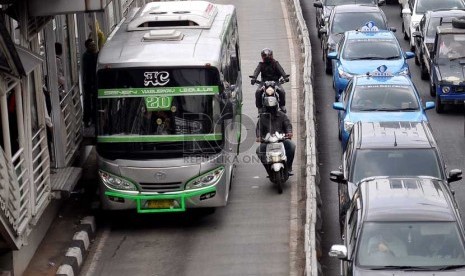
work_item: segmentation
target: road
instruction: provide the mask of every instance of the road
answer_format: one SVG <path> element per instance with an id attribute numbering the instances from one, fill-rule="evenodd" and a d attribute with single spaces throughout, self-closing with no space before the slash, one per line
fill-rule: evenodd
<path id="1" fill-rule="evenodd" d="M 288 73 L 296 70 L 291 61 L 292 49 L 296 47 L 289 32 L 283 7 L 284 0 L 243 0 L 231 1 L 221 0 L 216 3 L 233 3 L 238 9 L 244 101 L 245 140 L 253 143 L 244 143 L 232 189 L 228 206 L 224 208 L 218 208 L 214 214 L 202 215 L 191 212 L 181 214 L 147 215 L 137 215 L 135 211 L 109 214 L 99 217 L 100 230 L 80 275 L 270 275 L 302 275 L 303 260 L 297 256 L 303 256 L 303 243 L 297 242 L 303 232 L 297 225 L 298 209 L 297 202 L 299 198 L 297 190 L 304 181 L 300 181 L 299 157 L 294 166 L 297 174 L 286 184 L 284 193 L 279 195 L 268 180 L 261 164 L 248 162 L 250 156 L 255 155 L 255 124 L 257 113 L 254 103 L 254 95 L 255 87 L 251 86 L 247 76 L 251 74 L 260 58 L 261 48 L 269 47 L 274 50 L 274 57 L 278 59 Z M 287 107 L 294 123 L 295 133 L 300 131 L 296 119 L 297 110 L 296 95 L 291 98 L 289 94 Z M 285 89 L 290 92 L 291 84 L 285 84 Z"/>
<path id="2" fill-rule="evenodd" d="M 329 171 L 337 170 L 341 163 L 341 150 L 337 135 L 337 114 L 332 108 L 334 94 L 331 82 L 331 76 L 325 74 L 321 54 L 320 41 L 317 36 L 317 31 L 315 27 L 315 9 L 312 1 L 301 1 L 303 12 L 309 29 L 312 46 L 314 74 L 314 86 L 317 117 L 317 130 L 319 167 L 321 178 L 320 185 L 323 205 L 322 209 L 323 227 L 321 235 L 322 239 L 323 254 L 321 262 L 323 270 L 325 276 L 332 276 L 339 275 L 339 261 L 329 258 L 327 254 L 332 244 L 342 242 L 339 233 L 338 219 L 337 184 L 329 182 Z M 438 114 L 433 110 L 428 111 L 429 119 L 437 142 L 447 165 L 448 169 L 458 168 L 464 170 L 465 166 L 464 156 L 465 152 L 463 106 L 448 108 L 446 114 Z M 396 36 L 405 52 L 409 50 L 408 42 L 403 39 L 399 14 L 400 9 L 398 5 L 387 5 L 382 8 L 388 19 L 389 26 L 397 28 Z M 434 100 L 429 94 L 429 82 L 421 80 L 419 67 L 414 64 L 414 60 L 410 59 L 409 64 L 412 74 L 412 78 L 424 102 Z M 462 181 L 451 184 L 456 193 L 456 198 L 460 207 L 462 219 L 464 219 L 465 209 L 465 188 Z"/>

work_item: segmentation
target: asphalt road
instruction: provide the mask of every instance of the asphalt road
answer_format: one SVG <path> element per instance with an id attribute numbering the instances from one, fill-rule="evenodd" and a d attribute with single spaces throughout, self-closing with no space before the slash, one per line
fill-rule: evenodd
<path id="1" fill-rule="evenodd" d="M 300 182 L 298 164 L 293 165 L 297 171 L 296 175 L 287 182 L 284 193 L 279 195 L 268 180 L 261 164 L 248 162 L 250 156 L 255 156 L 255 124 L 257 113 L 254 103 L 254 95 L 255 87 L 251 86 L 247 76 L 251 74 L 260 58 L 261 48 L 269 47 L 274 50 L 274 54 L 287 72 L 291 73 L 291 52 L 288 41 L 293 38 L 286 31 L 285 18 L 282 8 L 282 0 L 242 0 L 233 1 L 222 0 L 213 2 L 232 3 L 238 8 L 244 101 L 245 140 L 233 184 L 228 206 L 217 209 L 215 213 L 208 215 L 191 212 L 181 214 L 139 215 L 134 211 L 99 215 L 100 230 L 80 275 L 255 275 L 290 275 L 290 273 L 302 274 L 302 260 L 295 256 L 303 256 L 302 251 L 303 243 L 296 242 L 301 233 L 295 226 L 297 210 L 296 190 Z M 289 114 L 295 114 L 296 105 L 292 107 L 290 94 L 287 98 Z M 294 120 L 295 133 L 299 133 L 299 127 Z M 285 89 L 290 90 L 291 84 L 285 84 Z"/>
<path id="2" fill-rule="evenodd" d="M 315 24 L 315 9 L 312 1 L 301 1 L 304 14 L 309 30 L 312 47 L 314 74 L 314 85 L 317 120 L 318 155 L 321 180 L 320 184 L 323 206 L 322 210 L 323 226 L 321 235 L 323 239 L 323 254 L 321 262 L 323 270 L 325 276 L 332 276 L 339 275 L 339 260 L 329 258 L 327 254 L 332 244 L 340 243 L 341 239 L 339 234 L 338 217 L 337 184 L 329 181 L 329 171 L 337 170 L 341 163 L 341 150 L 337 135 L 337 114 L 332 108 L 334 93 L 331 82 L 333 77 L 324 73 L 324 65 L 322 61 L 322 54 Z M 446 114 L 437 114 L 434 109 L 427 111 L 434 135 L 447 165 L 448 169 L 465 169 L 464 153 L 465 154 L 463 106 L 448 107 Z M 409 50 L 408 42 L 403 39 L 399 4 L 381 7 L 388 18 L 389 26 L 397 28 L 396 36 L 405 52 Z M 414 60 L 410 59 L 409 64 L 412 74 L 412 78 L 424 102 L 434 100 L 429 94 L 429 82 L 421 80 L 419 67 L 415 65 Z M 456 198 L 460 207 L 462 219 L 464 219 L 465 209 L 465 192 L 464 181 L 451 183 L 456 193 Z"/>

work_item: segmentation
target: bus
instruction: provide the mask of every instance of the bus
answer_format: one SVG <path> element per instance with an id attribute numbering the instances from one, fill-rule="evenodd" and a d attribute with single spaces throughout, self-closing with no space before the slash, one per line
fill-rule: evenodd
<path id="1" fill-rule="evenodd" d="M 207 208 L 211 210 L 227 204 L 241 137 L 241 120 L 242 96 L 238 29 L 235 6 L 214 4 L 204 1 L 152 2 L 131 11 L 114 30 L 99 54 L 97 68 L 96 148 L 98 156 L 98 173 L 101 205 L 104 210 L 136 209 L 138 213 L 181 212 L 191 208 Z"/>

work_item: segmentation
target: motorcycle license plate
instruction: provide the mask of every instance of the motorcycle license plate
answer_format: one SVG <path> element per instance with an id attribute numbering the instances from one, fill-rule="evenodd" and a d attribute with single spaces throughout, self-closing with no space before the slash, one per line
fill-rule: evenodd
<path id="1" fill-rule="evenodd" d="M 168 209 L 174 206 L 174 200 L 170 199 L 162 199 L 160 200 L 148 200 L 146 204 L 146 208 L 151 209 Z"/>

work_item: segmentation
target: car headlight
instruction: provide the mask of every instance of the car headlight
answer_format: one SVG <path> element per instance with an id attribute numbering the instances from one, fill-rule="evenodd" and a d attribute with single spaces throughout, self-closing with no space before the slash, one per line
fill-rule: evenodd
<path id="1" fill-rule="evenodd" d="M 99 170 L 99 174 L 100 178 L 103 183 L 104 184 L 110 188 L 118 190 L 131 191 L 137 191 L 135 184 L 125 179 L 109 173 Z"/>
<path id="2" fill-rule="evenodd" d="M 216 184 L 222 176 L 224 172 L 224 167 L 221 166 L 206 173 L 187 182 L 186 186 L 185 187 L 186 190 L 197 189 L 208 187 Z"/>
<path id="3" fill-rule="evenodd" d="M 348 79 L 352 79 L 353 77 L 353 75 L 349 73 L 344 71 L 343 69 L 339 68 L 338 69 L 338 73 L 340 78 Z"/>
<path id="4" fill-rule="evenodd" d="M 443 87 L 442 88 L 442 92 L 446 94 L 450 92 L 450 87 L 449 86 L 445 86 Z"/>
<path id="5" fill-rule="evenodd" d="M 350 132 L 354 124 L 354 122 L 348 121 L 344 121 L 344 129 L 346 132 Z"/>
<path id="6" fill-rule="evenodd" d="M 398 75 L 409 75 L 409 68 L 407 67 L 405 67 L 401 69 L 398 73 Z"/>

